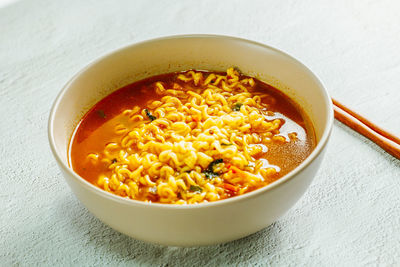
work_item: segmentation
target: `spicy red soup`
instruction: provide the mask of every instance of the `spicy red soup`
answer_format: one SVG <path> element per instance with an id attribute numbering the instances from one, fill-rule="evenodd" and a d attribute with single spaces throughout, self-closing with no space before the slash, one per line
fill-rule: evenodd
<path id="1" fill-rule="evenodd" d="M 97 186 L 116 195 L 142 201 L 178 204 L 188 204 L 214 201 L 244 194 L 269 184 L 291 171 L 303 161 L 312 151 L 316 143 L 313 127 L 303 110 L 292 100 L 275 88 L 254 78 L 242 75 L 231 67 L 226 73 L 199 71 L 194 70 L 160 75 L 148 78 L 126 86 L 112 93 L 96 104 L 81 120 L 72 136 L 69 154 L 70 166 L 82 177 Z"/>

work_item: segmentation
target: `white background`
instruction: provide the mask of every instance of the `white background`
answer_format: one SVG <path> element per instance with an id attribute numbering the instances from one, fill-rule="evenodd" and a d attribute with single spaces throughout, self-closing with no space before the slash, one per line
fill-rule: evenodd
<path id="1" fill-rule="evenodd" d="M 400 264 L 400 161 L 393 158 L 368 140 L 336 122 L 325 160 L 311 187 L 291 211 L 270 227 L 246 238 L 222 245 L 187 249 L 156 246 L 131 239 L 110 229 L 89 213 L 76 199 L 63 179 L 50 152 L 47 140 L 47 119 L 51 105 L 57 94 L 71 76 L 91 61 L 108 52 L 127 44 L 156 37 L 175 34 L 204 33 L 232 35 L 259 41 L 286 51 L 307 65 L 322 79 L 332 96 L 400 136 L 400 6 L 399 1 L 201 1 L 80 1 L 76 0 L 54 1 L 19 1 L 1 0 L 0 6 L 0 265 L 20 264 L 61 265 L 162 265 L 166 266 L 261 265 L 353 266 L 376 265 L 387 266 Z"/>

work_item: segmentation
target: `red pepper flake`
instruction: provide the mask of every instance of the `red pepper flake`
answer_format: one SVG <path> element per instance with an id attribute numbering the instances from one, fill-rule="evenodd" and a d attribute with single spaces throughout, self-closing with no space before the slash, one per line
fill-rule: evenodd
<path id="1" fill-rule="evenodd" d="M 106 115 L 104 111 L 102 110 L 98 110 L 96 111 L 98 116 L 104 119 L 105 117 L 106 119 Z"/>
<path id="2" fill-rule="evenodd" d="M 223 186 L 225 189 L 236 193 L 238 190 L 238 188 L 237 187 L 227 183 L 226 183 L 224 184 L 223 185 Z"/>

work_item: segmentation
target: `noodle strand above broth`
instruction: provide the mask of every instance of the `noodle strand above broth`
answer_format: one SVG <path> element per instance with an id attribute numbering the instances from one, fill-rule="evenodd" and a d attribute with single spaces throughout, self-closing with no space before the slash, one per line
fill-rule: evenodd
<path id="1" fill-rule="evenodd" d="M 314 131 L 305 114 L 293 101 L 276 89 L 254 78 L 242 75 L 232 67 L 224 73 L 197 71 L 192 70 L 180 73 L 173 73 L 156 76 L 134 83 L 116 91 L 99 102 L 86 114 L 77 127 L 71 140 L 70 153 L 70 163 L 75 171 L 90 182 L 107 191 L 120 196 L 143 201 L 177 204 L 190 204 L 220 200 L 246 193 L 269 184 L 278 179 L 299 165 L 311 152 L 315 145 Z"/>

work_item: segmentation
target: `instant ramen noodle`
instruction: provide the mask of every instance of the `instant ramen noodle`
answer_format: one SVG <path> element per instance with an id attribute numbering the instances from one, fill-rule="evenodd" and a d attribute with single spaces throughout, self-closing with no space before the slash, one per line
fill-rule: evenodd
<path id="1" fill-rule="evenodd" d="M 242 75 L 233 68 L 229 68 L 226 73 L 190 70 L 183 72 L 164 74 L 133 83 L 114 92 L 96 104 L 83 118 L 75 130 L 70 145 L 70 166 L 83 178 L 104 190 L 122 197 L 149 202 L 177 204 L 189 204 L 215 201 L 241 195 L 272 183 L 298 166 L 312 151 L 316 142 L 313 128 L 306 115 L 297 104 L 275 88 L 254 78 Z"/>

